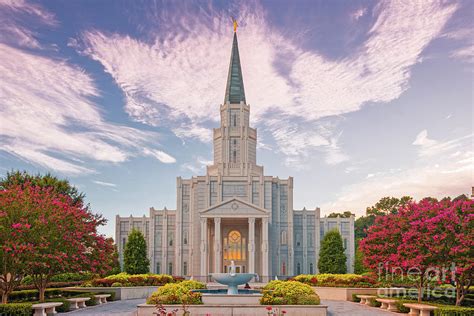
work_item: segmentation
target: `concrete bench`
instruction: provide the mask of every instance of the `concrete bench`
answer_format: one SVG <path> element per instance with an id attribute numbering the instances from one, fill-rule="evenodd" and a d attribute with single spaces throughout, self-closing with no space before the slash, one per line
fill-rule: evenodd
<path id="1" fill-rule="evenodd" d="M 375 300 L 381 303 L 380 309 L 386 309 L 386 310 L 395 312 L 398 311 L 398 310 L 395 304 L 396 302 L 396 300 L 392 299 L 379 298 Z"/>
<path id="2" fill-rule="evenodd" d="M 360 304 L 367 305 L 369 305 L 370 299 L 375 299 L 378 297 L 371 295 L 356 295 L 360 300 Z"/>
<path id="3" fill-rule="evenodd" d="M 55 314 L 57 313 L 55 309 L 57 307 L 62 305 L 64 303 L 58 302 L 50 302 L 48 303 L 33 304 L 32 307 L 33 311 L 34 309 L 34 316 L 46 316 L 51 314 Z"/>
<path id="4" fill-rule="evenodd" d="M 88 297 L 79 297 L 77 298 L 70 298 L 66 300 L 71 303 L 70 306 L 70 310 L 73 310 L 81 308 L 85 308 L 86 306 L 85 302 L 91 299 Z"/>
<path id="5" fill-rule="evenodd" d="M 100 305 L 101 304 L 107 303 L 107 298 L 111 296 L 110 294 L 98 294 L 93 296 L 95 296 L 96 303 Z"/>
<path id="6" fill-rule="evenodd" d="M 436 309 L 437 309 L 437 307 L 429 305 L 412 303 L 405 303 L 402 305 L 410 309 L 410 313 L 407 315 L 416 316 L 430 316 L 430 312 Z"/>

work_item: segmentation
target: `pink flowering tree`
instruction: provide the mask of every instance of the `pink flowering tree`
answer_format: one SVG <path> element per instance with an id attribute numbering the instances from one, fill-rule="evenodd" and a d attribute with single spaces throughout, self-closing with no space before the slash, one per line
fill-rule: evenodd
<path id="1" fill-rule="evenodd" d="M 32 226 L 25 222 L 25 219 L 22 215 L 22 206 L 27 202 L 22 194 L 17 190 L 0 190 L 0 283 L 0 293 L 2 297 L 2 304 L 7 303 L 8 296 L 21 281 L 25 273 L 26 263 L 28 259 L 28 255 L 33 249 L 33 245 L 25 241 L 25 237 Z"/>
<path id="2" fill-rule="evenodd" d="M 432 199 L 425 199 L 417 203 L 411 203 L 401 208 L 397 214 L 388 215 L 377 220 L 374 226 L 369 229 L 367 237 L 361 243 L 362 250 L 366 256 L 366 264 L 373 269 L 380 269 L 381 265 L 387 268 L 389 272 L 417 275 L 418 299 L 420 303 L 423 296 L 423 290 L 429 281 L 435 276 L 439 280 L 445 280 L 451 277 L 449 270 L 450 266 L 454 267 L 452 278 L 456 279 L 457 291 L 456 305 L 460 304 L 468 287 L 472 283 L 473 260 L 472 256 L 473 242 L 473 201 L 464 199 L 457 201 L 445 199 L 440 202 Z"/>
<path id="3" fill-rule="evenodd" d="M 10 221 L 10 213 L 16 213 L 14 222 L 10 224 L 11 230 L 10 234 L 6 233 L 1 236 L 1 243 L 9 246 L 3 247 L 3 252 L 21 263 L 21 274 L 27 274 L 31 276 L 35 285 L 38 289 L 40 301 L 44 301 L 44 292 L 52 276 L 59 273 L 75 271 L 89 271 L 97 273 L 104 273 L 111 268 L 108 264 L 113 248 L 104 237 L 97 233 L 97 227 L 104 224 L 105 220 L 100 216 L 92 214 L 81 202 L 73 201 L 70 196 L 57 193 L 53 188 L 36 186 L 28 183 L 12 185 L 2 191 L 0 196 L 10 200 L 0 202 L 0 205 L 6 205 L 5 217 Z"/>

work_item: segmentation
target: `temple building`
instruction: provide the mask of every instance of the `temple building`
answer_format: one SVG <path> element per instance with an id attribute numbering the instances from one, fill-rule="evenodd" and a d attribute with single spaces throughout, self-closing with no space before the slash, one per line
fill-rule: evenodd
<path id="1" fill-rule="evenodd" d="M 321 240 L 326 232 L 336 228 L 342 235 L 347 258 L 347 271 L 352 273 L 354 258 L 354 218 L 334 218 L 320 217 L 320 208 L 293 210 L 293 177 L 286 179 L 264 175 L 264 167 L 257 164 L 257 130 L 249 126 L 250 106 L 246 100 L 236 32 L 234 33 L 224 101 L 220 108 L 221 127 L 213 129 L 214 160 L 204 176 L 194 176 L 190 179 L 176 178 L 177 204 L 174 210 L 165 208 L 161 210 L 150 208 L 149 217 L 116 217 L 116 241 L 121 259 L 128 234 L 134 227 L 142 232 L 146 239 L 151 272 L 185 276 L 207 281 L 209 273 L 227 271 L 231 261 L 235 262 L 237 272 L 257 273 L 261 281 L 301 274 L 318 273 L 317 265 Z"/>

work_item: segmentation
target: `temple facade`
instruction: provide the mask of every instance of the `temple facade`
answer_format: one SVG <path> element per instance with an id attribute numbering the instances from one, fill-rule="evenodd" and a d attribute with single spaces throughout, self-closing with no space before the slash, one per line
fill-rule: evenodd
<path id="1" fill-rule="evenodd" d="M 276 277 L 283 278 L 300 274 L 318 273 L 317 265 L 321 240 L 326 232 L 335 228 L 341 233 L 346 251 L 348 273 L 353 271 L 354 253 L 354 218 L 332 218 L 320 217 L 320 208 L 293 210 L 293 178 L 283 179 L 264 175 L 264 167 L 257 165 L 257 130 L 249 126 L 250 107 L 246 101 L 236 32 L 234 32 L 224 103 L 220 107 L 221 127 L 213 129 L 214 163 L 207 167 L 206 175 L 193 177 L 189 179 L 176 178 L 177 200 L 176 210 L 150 208 L 149 217 L 116 217 L 116 240 L 121 260 L 128 234 L 134 228 L 142 231 L 146 239 L 151 272 L 185 276 L 207 281 L 210 273 L 227 271 L 231 261 L 235 262 L 237 272 L 257 273 L 262 282 Z"/>

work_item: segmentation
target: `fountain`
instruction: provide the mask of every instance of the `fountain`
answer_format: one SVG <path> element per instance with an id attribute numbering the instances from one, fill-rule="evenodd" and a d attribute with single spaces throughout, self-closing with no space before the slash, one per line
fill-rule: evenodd
<path id="1" fill-rule="evenodd" d="M 227 293 L 229 295 L 235 295 L 239 294 L 238 285 L 246 284 L 253 278 L 257 275 L 253 273 L 235 273 L 235 264 L 232 260 L 230 265 L 228 273 L 212 273 L 211 276 L 215 281 L 221 284 L 228 286 Z"/>

